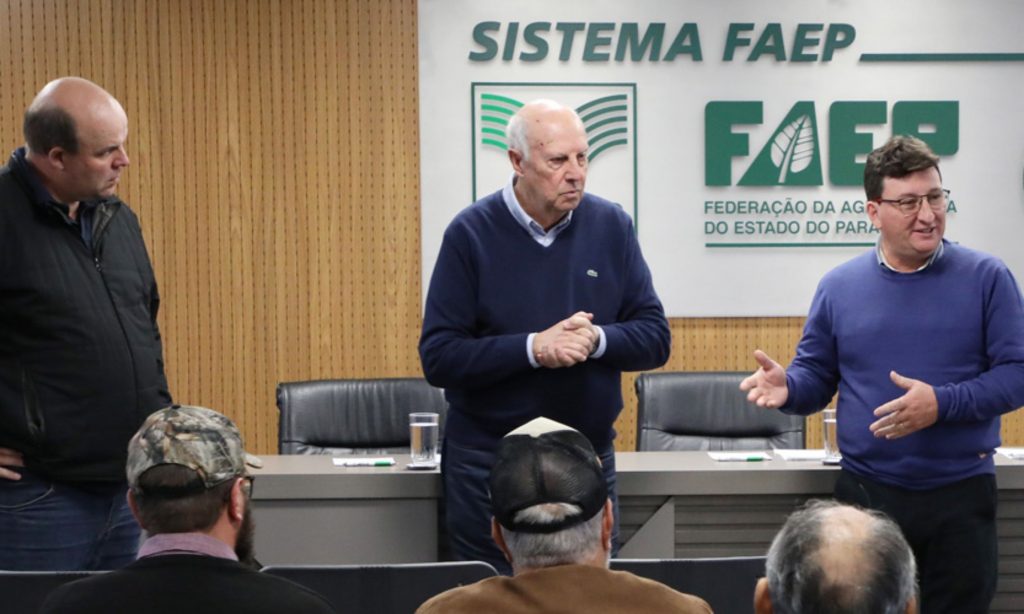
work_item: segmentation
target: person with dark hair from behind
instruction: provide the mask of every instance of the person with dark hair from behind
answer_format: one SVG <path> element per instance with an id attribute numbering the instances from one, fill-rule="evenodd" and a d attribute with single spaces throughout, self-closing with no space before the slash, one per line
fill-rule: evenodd
<path id="1" fill-rule="evenodd" d="M 767 556 L 767 577 L 759 580 L 755 587 L 755 614 L 913 614 L 916 610 L 916 568 L 913 553 L 898 526 L 884 514 L 832 501 L 813 501 L 791 515 L 773 541 Z"/>
<path id="2" fill-rule="evenodd" d="M 136 613 L 161 614 L 294 613 L 327 614 L 335 611 L 323 597 L 295 583 L 253 570 L 253 527 L 250 502 L 253 479 L 247 473 L 246 464 L 258 466 L 260 460 L 244 452 L 241 435 L 231 420 L 215 411 L 195 406 L 172 406 L 150 415 L 129 443 L 127 469 L 129 486 L 128 499 L 132 512 L 148 535 L 135 562 L 122 569 L 62 585 L 49 596 L 41 611 L 45 614 Z"/>
<path id="3" fill-rule="evenodd" d="M 537 418 L 507 434 L 499 443 L 489 481 L 492 510 L 492 536 L 513 568 L 513 577 L 498 576 L 441 593 L 420 606 L 416 614 L 505 613 L 572 613 L 673 612 L 703 614 L 712 612 L 707 603 L 697 597 L 680 593 L 662 584 L 625 572 L 608 570 L 613 519 L 606 481 L 595 449 L 583 434 L 551 419 Z"/>

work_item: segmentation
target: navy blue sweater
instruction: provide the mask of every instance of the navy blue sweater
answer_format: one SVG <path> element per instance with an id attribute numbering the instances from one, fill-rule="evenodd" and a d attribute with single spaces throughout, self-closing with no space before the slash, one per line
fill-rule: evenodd
<path id="1" fill-rule="evenodd" d="M 843 467 L 878 481 L 910 489 L 933 488 L 993 470 L 992 451 L 999 443 L 1000 415 L 1024 405 L 1024 301 L 1013 276 L 999 259 L 946 241 L 943 255 L 925 270 L 908 274 L 894 272 L 879 265 L 874 251 L 868 252 L 834 269 L 823 278 L 816 292 L 795 360 L 786 370 L 790 396 L 782 411 L 807 414 L 826 406 L 839 385 L 838 426 Z M 933 386 L 938 404 L 938 422 L 930 427 L 894 441 L 874 437 L 867 427 L 878 418 L 872 414 L 877 407 L 906 393 L 888 378 L 891 370 Z"/>
<path id="2" fill-rule="evenodd" d="M 508 431 L 542 415 L 577 428 L 597 446 L 607 445 L 614 437 L 613 422 L 622 408 L 621 371 L 657 368 L 667 360 L 670 348 L 670 331 L 628 215 L 612 202 L 587 194 L 574 212 L 571 223 L 548 248 L 538 244 L 510 214 L 499 191 L 462 210 L 447 228 L 429 288 L 419 349 L 425 375 L 431 384 L 445 388 L 450 407 L 446 422 L 446 437 L 467 446 L 490 448 Z M 532 368 L 525 343 L 529 333 L 542 331 L 580 310 L 594 313 L 594 323 L 603 328 L 608 343 L 605 353 L 568 369 Z"/>

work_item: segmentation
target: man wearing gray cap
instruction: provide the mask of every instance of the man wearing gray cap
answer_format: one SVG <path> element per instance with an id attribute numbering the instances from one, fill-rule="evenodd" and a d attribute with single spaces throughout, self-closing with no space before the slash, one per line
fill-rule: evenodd
<path id="1" fill-rule="evenodd" d="M 492 535 L 513 568 L 514 577 L 499 576 L 447 591 L 426 602 L 417 610 L 417 614 L 496 612 L 508 613 L 561 612 L 586 612 L 590 614 L 633 612 L 655 613 L 664 612 L 709 614 L 712 610 L 703 600 L 629 573 L 608 570 L 613 513 L 598 456 L 588 439 L 576 430 L 551 420 L 539 417 L 505 436 L 500 442 L 489 482 L 493 514 Z"/>
<path id="2" fill-rule="evenodd" d="M 42 610 L 46 614 L 139 612 L 178 614 L 200 614 L 301 612 L 319 614 L 335 612 L 326 600 L 309 590 L 281 578 L 262 574 L 241 563 L 252 563 L 253 534 L 250 501 L 253 480 L 245 465 L 259 466 L 259 460 L 245 453 L 240 433 L 232 421 L 217 412 L 200 407 L 172 406 L 150 415 L 129 443 L 127 469 L 129 486 L 128 501 L 133 513 L 149 536 L 139 552 L 139 560 L 120 570 L 66 584 L 50 595 Z"/>

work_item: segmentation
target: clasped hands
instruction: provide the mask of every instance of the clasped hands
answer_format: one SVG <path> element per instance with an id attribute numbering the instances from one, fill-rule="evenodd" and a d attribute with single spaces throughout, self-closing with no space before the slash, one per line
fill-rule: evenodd
<path id="1" fill-rule="evenodd" d="M 895 371 L 890 371 L 890 380 L 906 392 L 901 396 L 879 406 L 872 412 L 877 419 L 868 427 L 876 438 L 897 439 L 929 427 L 937 422 L 938 416 L 937 401 L 933 387 L 922 381 L 902 376 Z M 758 370 L 740 383 L 740 390 L 747 392 L 747 400 L 762 408 L 777 408 L 785 404 L 788 398 L 788 391 L 785 369 L 761 350 L 756 350 L 754 356 L 759 366 Z"/>
<path id="2" fill-rule="evenodd" d="M 598 330 L 593 324 L 593 314 L 587 312 L 579 311 L 569 317 L 538 333 L 534 336 L 532 350 L 537 363 L 546 368 L 570 367 L 585 361 L 597 347 L 600 337 Z"/>

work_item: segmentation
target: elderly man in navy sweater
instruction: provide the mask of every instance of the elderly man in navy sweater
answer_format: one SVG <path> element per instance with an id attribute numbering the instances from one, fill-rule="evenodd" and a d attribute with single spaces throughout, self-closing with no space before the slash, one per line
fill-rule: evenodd
<path id="1" fill-rule="evenodd" d="M 834 490 L 837 499 L 886 512 L 899 524 L 916 555 L 920 575 L 921 612 L 986 613 L 994 593 L 997 569 L 996 500 L 993 454 L 1000 441 L 1000 416 L 1024 405 L 1024 301 L 1012 274 L 998 258 L 943 240 L 948 193 L 943 187 L 937 158 L 922 141 L 912 137 L 895 137 L 867 157 L 865 176 L 868 216 L 881 235 L 877 247 L 829 272 L 819 284 L 794 361 L 786 370 L 759 350 L 754 355 L 760 367 L 740 385 L 758 406 L 807 415 L 824 407 L 839 387 L 838 421 L 842 471 Z"/>
<path id="2" fill-rule="evenodd" d="M 550 100 L 537 100 L 522 107 L 508 125 L 509 157 L 514 171 L 508 185 L 461 211 L 446 229 L 428 292 L 419 350 L 426 379 L 445 390 L 450 407 L 446 420 L 442 459 L 446 504 L 446 524 L 456 558 L 488 561 L 507 573 L 511 570 L 490 536 L 491 516 L 486 483 L 498 441 L 511 429 L 542 415 L 571 426 L 586 435 L 600 454 L 611 497 L 615 503 L 614 422 L 622 407 L 621 371 L 653 369 L 665 363 L 670 351 L 670 331 L 628 215 L 618 205 L 584 192 L 589 157 L 585 128 L 575 111 Z"/>

